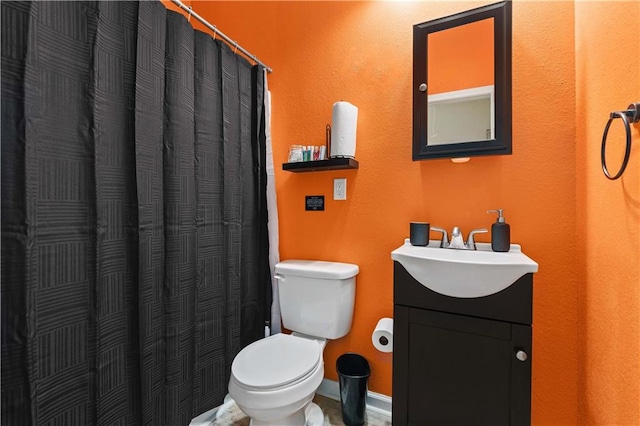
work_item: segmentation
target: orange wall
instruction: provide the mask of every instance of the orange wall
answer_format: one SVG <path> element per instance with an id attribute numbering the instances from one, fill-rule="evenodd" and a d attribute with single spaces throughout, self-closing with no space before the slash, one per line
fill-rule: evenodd
<path id="1" fill-rule="evenodd" d="M 332 367 L 338 354 L 350 350 L 364 354 L 372 364 L 371 390 L 390 395 L 391 357 L 372 350 L 368 337 L 379 316 L 392 315 L 392 275 L 389 254 L 407 235 L 407 221 L 424 220 L 447 227 L 461 225 L 466 230 L 491 223 L 482 211 L 490 207 L 505 207 L 514 238 L 541 267 L 535 277 L 533 399 L 533 423 L 548 425 L 640 425 L 640 148 L 640 125 L 633 126 L 633 150 L 625 177 L 613 183 L 603 177 L 599 162 L 600 139 L 608 113 L 640 99 L 640 46 L 630 41 L 640 32 L 640 2 L 518 2 L 514 4 L 513 66 L 514 154 L 509 157 L 476 158 L 458 166 L 444 160 L 411 163 L 411 25 L 474 7 L 483 3 L 463 2 L 393 3 L 197 2 L 195 8 L 276 70 L 268 79 L 274 98 L 273 138 L 276 163 L 285 162 L 289 143 L 322 143 L 325 123 L 331 122 L 331 103 L 346 98 L 360 107 L 357 157 L 362 165 L 358 171 L 313 173 L 296 175 L 279 171 L 276 177 L 280 213 L 282 258 L 305 257 L 354 262 L 360 264 L 356 315 L 351 335 L 328 345 L 326 355 L 327 377 L 336 379 Z M 614 170 L 622 153 L 622 127 L 618 119 L 610 132 L 609 166 Z M 304 194 L 323 194 L 328 198 L 326 213 L 307 213 L 302 210 Z M 332 178 L 347 176 L 349 201 L 330 201 Z"/>
<path id="2" fill-rule="evenodd" d="M 577 423 L 578 366 L 576 219 L 574 5 L 569 2 L 515 2 L 513 10 L 513 65 L 514 155 L 477 158 L 463 165 L 446 160 L 411 162 L 412 25 L 482 5 L 487 2 L 194 2 L 195 9 L 274 69 L 268 80 L 273 94 L 273 135 L 275 164 L 285 163 L 289 144 L 323 144 L 325 125 L 331 122 L 331 105 L 338 100 L 346 100 L 359 107 L 357 158 L 361 165 L 359 170 L 293 174 L 278 170 L 276 176 L 279 213 L 281 259 L 312 258 L 357 263 L 362 270 L 358 277 L 356 311 L 351 334 L 329 344 L 325 352 L 326 377 L 336 380 L 335 361 L 340 353 L 353 350 L 368 358 L 372 366 L 370 390 L 391 395 L 391 356 L 374 350 L 369 337 L 378 319 L 393 314 L 392 250 L 401 245 L 408 232 L 409 222 L 423 220 L 450 229 L 459 225 L 464 231 L 492 225 L 493 217 L 485 213 L 488 208 L 504 208 L 514 242 L 522 244 L 525 253 L 540 263 L 540 272 L 535 275 L 533 385 L 533 422 L 539 424 L 573 424 Z M 326 212 L 304 212 L 304 195 L 326 195 Z M 334 177 L 348 178 L 348 201 L 332 201 L 332 186 Z"/>
<path id="3" fill-rule="evenodd" d="M 602 133 L 610 111 L 625 109 L 630 102 L 640 102 L 640 46 L 637 41 L 640 30 L 640 2 L 576 2 L 576 55 L 577 159 L 577 233 L 579 245 L 579 344 L 580 352 L 579 420 L 582 425 L 640 425 L 640 123 L 633 126 L 632 154 L 625 174 L 618 181 L 610 181 L 603 176 L 600 164 L 600 150 Z M 622 121 L 618 119 L 613 123 L 608 140 L 608 167 L 614 174 L 617 170 L 623 155 L 624 137 Z M 625 40 L 632 33 L 636 43 L 619 43 L 615 40 Z"/>
<path id="4" fill-rule="evenodd" d="M 428 94 L 433 94 L 490 85 L 494 85 L 494 36 L 494 19 L 490 18 L 453 28 L 428 34 L 427 80 Z"/>
<path id="5" fill-rule="evenodd" d="M 185 14 L 185 11 L 184 11 L 178 6 L 169 0 L 161 0 L 161 1 L 165 6 L 168 9 L 179 12 Z M 183 4 L 184 4 L 188 7 L 192 7 L 191 0 L 181 0 Z"/>

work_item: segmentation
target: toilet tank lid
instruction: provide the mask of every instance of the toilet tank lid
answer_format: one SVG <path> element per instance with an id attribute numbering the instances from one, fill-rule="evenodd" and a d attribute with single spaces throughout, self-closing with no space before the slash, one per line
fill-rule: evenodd
<path id="1" fill-rule="evenodd" d="M 359 273 L 359 269 L 358 265 L 346 263 L 322 261 L 316 260 L 286 260 L 275 264 L 275 273 L 280 274 L 285 276 L 290 275 L 300 276 L 312 278 L 329 279 L 346 279 L 354 277 Z"/>

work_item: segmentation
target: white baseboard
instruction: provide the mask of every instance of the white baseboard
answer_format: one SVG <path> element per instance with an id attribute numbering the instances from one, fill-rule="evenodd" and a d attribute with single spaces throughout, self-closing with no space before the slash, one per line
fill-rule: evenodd
<path id="1" fill-rule="evenodd" d="M 369 390 L 366 399 L 367 409 L 368 409 L 391 417 L 392 401 L 392 397 L 382 394 L 370 391 Z M 339 383 L 325 378 L 322 382 L 316 393 L 322 396 L 340 401 Z"/>

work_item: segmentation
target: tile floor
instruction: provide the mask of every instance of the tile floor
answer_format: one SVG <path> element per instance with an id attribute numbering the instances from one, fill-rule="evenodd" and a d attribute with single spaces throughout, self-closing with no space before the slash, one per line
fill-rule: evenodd
<path id="1" fill-rule="evenodd" d="M 314 396 L 314 402 L 322 408 L 324 415 L 324 426 L 344 426 L 341 415 L 340 401 L 335 400 L 318 395 Z M 228 409 L 224 411 L 216 421 L 212 422 L 212 426 L 249 426 L 249 418 L 234 404 Z M 383 414 L 369 410 L 367 409 L 365 426 L 391 426 L 391 418 Z"/>

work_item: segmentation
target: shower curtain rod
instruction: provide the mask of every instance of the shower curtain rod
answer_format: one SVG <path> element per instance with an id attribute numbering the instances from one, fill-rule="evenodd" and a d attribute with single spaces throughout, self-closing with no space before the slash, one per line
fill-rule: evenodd
<path id="1" fill-rule="evenodd" d="M 175 4 L 183 10 L 189 13 L 189 15 L 194 17 L 209 29 L 219 36 L 236 49 L 240 51 L 256 63 L 264 67 L 268 71 L 266 72 L 272 73 L 272 69 L 262 62 L 254 55 L 249 52 L 243 48 L 236 42 L 219 30 L 213 25 L 192 10 L 192 8 L 187 6 L 179 0 L 170 0 Z"/>

